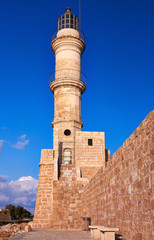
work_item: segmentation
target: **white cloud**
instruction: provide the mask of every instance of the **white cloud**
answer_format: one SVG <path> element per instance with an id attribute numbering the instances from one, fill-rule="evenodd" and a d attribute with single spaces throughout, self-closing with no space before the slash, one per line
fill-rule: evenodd
<path id="1" fill-rule="evenodd" d="M 12 144 L 12 148 L 15 148 L 20 150 L 24 150 L 26 145 L 30 144 L 29 143 L 29 139 L 26 140 L 27 135 L 25 134 L 21 136 L 18 138 L 18 139 L 17 143 L 13 145 Z"/>
<path id="2" fill-rule="evenodd" d="M 38 180 L 30 176 L 24 176 L 15 181 L 12 181 L 8 182 L 6 177 L 4 176 L 0 176 L 0 187 L 1 185 L 0 192 L 0 208 L 4 208 L 6 204 L 20 205 L 24 207 L 28 210 L 33 214 L 35 205 L 37 189 L 38 185 Z"/>
<path id="3" fill-rule="evenodd" d="M 18 181 L 24 181 L 29 180 L 33 181 L 35 179 L 33 177 L 29 176 L 24 176 L 20 178 L 19 177 Z"/>
<path id="4" fill-rule="evenodd" d="M 0 141 L 0 154 L 2 151 L 3 145 L 5 142 L 2 138 Z"/>
<path id="5" fill-rule="evenodd" d="M 25 178 L 24 176 L 20 178 L 16 181 L 11 181 L 9 184 L 12 189 L 17 192 L 25 192 L 25 191 L 29 193 L 29 194 L 33 193 L 32 194 L 36 191 L 38 183 L 38 180 L 37 180 L 30 176 L 26 177 Z"/>

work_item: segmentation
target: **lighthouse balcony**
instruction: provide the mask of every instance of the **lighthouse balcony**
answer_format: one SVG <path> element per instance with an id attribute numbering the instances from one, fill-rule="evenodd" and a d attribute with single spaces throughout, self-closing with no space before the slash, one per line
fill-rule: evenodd
<path id="1" fill-rule="evenodd" d="M 61 85 L 72 85 L 77 87 L 80 88 L 82 93 L 85 91 L 86 87 L 86 75 L 83 73 L 77 70 L 73 69 L 60 69 L 50 74 L 49 79 L 49 87 L 52 92 L 53 92 L 55 87 L 57 87 Z"/>
<path id="2" fill-rule="evenodd" d="M 73 80 L 80 81 L 84 83 L 86 86 L 86 80 L 87 78 L 85 74 L 77 70 L 73 69 L 62 69 L 58 70 L 54 72 L 51 73 L 49 77 L 49 86 L 50 84 L 50 83 L 57 80 L 57 81 L 60 80 L 70 80 L 68 79 Z"/>

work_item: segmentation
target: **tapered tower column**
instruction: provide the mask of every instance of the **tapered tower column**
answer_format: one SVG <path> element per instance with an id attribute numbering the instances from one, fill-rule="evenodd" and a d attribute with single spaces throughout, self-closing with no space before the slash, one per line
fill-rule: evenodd
<path id="1" fill-rule="evenodd" d="M 81 131 L 82 126 L 81 119 L 81 94 L 85 91 L 86 87 L 86 79 L 85 75 L 81 71 L 81 57 L 83 52 L 85 48 L 85 44 L 83 35 L 78 29 L 78 18 L 70 12 L 68 7 L 66 13 L 60 16 L 58 20 L 58 31 L 53 35 L 52 40 L 51 47 L 55 55 L 55 72 L 51 74 L 50 79 L 50 89 L 54 94 L 54 120 L 52 124 L 53 128 L 54 138 L 54 144 L 53 148 L 55 153 L 55 157 L 60 164 L 75 164 L 75 135 L 76 131 Z"/>

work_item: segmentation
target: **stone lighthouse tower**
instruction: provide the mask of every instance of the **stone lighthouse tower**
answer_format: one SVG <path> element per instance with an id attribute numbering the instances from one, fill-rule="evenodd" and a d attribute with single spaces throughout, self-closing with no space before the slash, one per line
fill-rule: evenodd
<path id="1" fill-rule="evenodd" d="M 72 14 L 70 8 L 67 8 L 66 13 L 60 16 L 58 20 L 58 31 L 53 35 L 51 47 L 55 55 L 55 72 L 50 75 L 50 89 L 54 94 L 54 120 L 52 124 L 53 128 L 53 132 L 54 146 L 55 156 L 58 156 L 59 163 L 66 164 L 75 164 L 75 136 L 77 131 L 81 131 L 82 126 L 81 119 L 81 94 L 85 91 L 86 87 L 86 79 L 85 75 L 81 71 L 81 57 L 83 52 L 85 48 L 84 35 L 79 32 L 78 25 L 79 27 L 78 18 Z"/>
<path id="2" fill-rule="evenodd" d="M 77 229 L 82 229 L 82 219 L 85 215 L 86 211 L 83 206 L 82 197 L 84 190 L 84 188 L 89 181 L 105 163 L 105 147 L 104 132 L 82 132 L 81 111 L 81 96 L 86 89 L 86 77 L 81 71 L 81 58 L 85 48 L 84 34 L 81 33 L 78 28 L 79 24 L 78 18 L 72 14 L 70 8 L 67 8 L 66 12 L 58 18 L 58 29 L 52 36 L 52 40 L 51 47 L 55 55 L 55 72 L 50 75 L 49 89 L 54 93 L 54 120 L 52 124 L 53 130 L 53 149 L 42 149 L 41 154 L 39 180 L 34 217 L 34 221 L 29 224 L 36 228 L 50 228 L 62 230 Z"/>

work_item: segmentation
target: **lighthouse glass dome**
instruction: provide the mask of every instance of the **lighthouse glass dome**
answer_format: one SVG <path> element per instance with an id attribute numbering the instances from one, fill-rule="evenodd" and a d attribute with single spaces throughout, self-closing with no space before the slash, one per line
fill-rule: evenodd
<path id="1" fill-rule="evenodd" d="M 71 13 L 71 9 L 69 8 L 67 8 L 66 11 L 66 13 L 62 15 L 58 18 L 58 30 L 60 30 L 66 28 L 72 28 L 78 30 L 79 22 L 78 17 L 74 15 Z"/>

